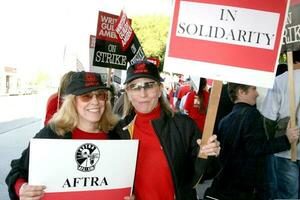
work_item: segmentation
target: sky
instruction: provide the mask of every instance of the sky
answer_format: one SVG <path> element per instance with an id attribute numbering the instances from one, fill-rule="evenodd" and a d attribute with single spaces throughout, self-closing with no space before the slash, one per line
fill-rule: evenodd
<path id="1" fill-rule="evenodd" d="M 161 14 L 170 15 L 171 0 L 1 0 L 0 5 L 0 67 L 7 66 L 17 68 L 18 73 L 21 73 L 25 76 L 29 76 L 40 70 L 45 72 L 52 76 L 60 75 L 70 69 L 70 58 L 78 57 L 87 71 L 89 66 L 89 36 L 96 34 L 98 14 L 98 10 L 118 15 L 123 8 L 129 17 L 148 14 L 155 15 Z"/>

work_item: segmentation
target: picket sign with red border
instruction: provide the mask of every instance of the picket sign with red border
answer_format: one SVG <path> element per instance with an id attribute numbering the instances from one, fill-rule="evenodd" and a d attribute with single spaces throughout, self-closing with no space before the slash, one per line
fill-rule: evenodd
<path id="1" fill-rule="evenodd" d="M 78 200 L 87 199 L 91 200 L 102 199 L 119 200 L 130 195 L 132 191 L 135 172 L 138 144 L 138 140 L 90 140 L 46 139 L 32 139 L 30 143 L 29 185 L 45 185 L 46 189 L 42 200 L 60 199 L 61 200 Z"/>
<path id="2" fill-rule="evenodd" d="M 174 5 L 174 10 L 171 25 L 164 68 L 165 71 L 189 74 L 197 74 L 198 76 L 207 78 L 271 88 L 273 85 L 280 49 L 284 24 L 289 3 L 289 0 L 254 0 L 250 1 L 246 0 L 235 1 L 227 0 L 175 0 Z"/>

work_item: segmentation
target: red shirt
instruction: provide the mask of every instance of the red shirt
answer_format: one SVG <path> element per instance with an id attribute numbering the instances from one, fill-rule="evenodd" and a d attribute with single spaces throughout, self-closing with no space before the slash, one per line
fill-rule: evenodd
<path id="1" fill-rule="evenodd" d="M 200 113 L 199 110 L 199 101 L 195 91 L 189 93 L 186 100 L 184 107 L 184 108 L 188 113 L 189 116 L 196 122 L 199 129 L 203 132 L 205 121 L 206 115 L 206 111 L 208 106 L 209 98 L 209 92 L 203 90 L 203 99 L 204 113 Z"/>
<path id="2" fill-rule="evenodd" d="M 187 93 L 191 91 L 191 87 L 188 85 L 184 85 L 180 87 L 178 92 L 177 97 L 179 99 L 183 99 L 181 98 L 187 94 Z"/>
<path id="3" fill-rule="evenodd" d="M 137 163 L 135 176 L 134 189 L 134 193 L 136 197 L 136 200 L 174 200 L 174 187 L 170 169 L 166 157 L 162 148 L 159 140 L 151 124 L 151 120 L 159 118 L 161 109 L 158 105 L 151 113 L 145 114 L 140 113 L 136 112 L 137 116 L 135 122 L 133 139 L 139 139 L 139 145 Z"/>
<path id="4" fill-rule="evenodd" d="M 108 139 L 108 137 L 107 133 L 103 132 L 95 133 L 91 133 L 83 131 L 78 128 L 75 128 L 72 133 L 72 139 L 92 139 L 101 140 Z"/>

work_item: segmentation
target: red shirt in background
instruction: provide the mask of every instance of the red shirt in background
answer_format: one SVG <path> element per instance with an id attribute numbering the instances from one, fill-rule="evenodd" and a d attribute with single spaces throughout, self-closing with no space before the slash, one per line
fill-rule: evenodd
<path id="1" fill-rule="evenodd" d="M 180 87 L 178 92 L 177 97 L 179 99 L 183 99 L 181 98 L 187 94 L 187 93 L 191 91 L 191 89 L 190 85 L 184 85 Z"/>
<path id="2" fill-rule="evenodd" d="M 184 107 L 184 110 L 186 110 L 189 116 L 196 122 L 199 129 L 203 132 L 205 121 L 206 115 L 206 111 L 208 106 L 209 98 L 209 92 L 205 90 L 203 90 L 203 100 L 204 112 L 202 113 L 200 113 L 199 108 L 199 100 L 197 95 L 195 91 L 190 92 L 187 97 Z"/>
<path id="3" fill-rule="evenodd" d="M 173 110 L 175 109 L 174 100 L 174 93 L 173 89 L 170 89 L 169 93 L 168 94 L 169 101 L 170 105 Z"/>

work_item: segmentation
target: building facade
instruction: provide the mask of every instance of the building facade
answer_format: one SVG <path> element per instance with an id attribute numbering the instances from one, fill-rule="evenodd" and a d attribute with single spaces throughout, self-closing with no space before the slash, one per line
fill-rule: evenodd
<path id="1" fill-rule="evenodd" d="M 7 66 L 3 67 L 0 67 L 0 95 L 14 95 L 18 94 L 19 82 L 20 82 L 18 77 L 17 74 L 17 69 L 12 67 L 8 67 Z"/>

